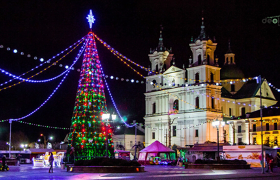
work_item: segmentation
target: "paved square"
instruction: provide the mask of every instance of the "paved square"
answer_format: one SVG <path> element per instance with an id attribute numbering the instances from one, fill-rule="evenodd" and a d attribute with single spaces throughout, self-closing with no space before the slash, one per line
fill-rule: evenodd
<path id="1" fill-rule="evenodd" d="M 150 165 L 145 167 L 145 172 L 139 173 L 74 173 L 68 172 L 59 168 L 54 168 L 54 173 L 48 173 L 48 167 L 34 167 L 31 165 L 22 165 L 20 166 L 10 166 L 10 171 L 6 172 L 0 172 L 0 179 L 39 179 L 69 179 L 78 180 L 83 179 L 83 180 L 106 179 L 155 179 L 192 179 L 255 179 L 253 180 L 261 179 L 280 179 L 280 168 L 275 168 L 273 173 L 269 173 L 261 174 L 261 168 L 254 168 L 247 170 L 215 170 L 193 169 L 184 169 L 183 167 L 171 166 L 154 166 Z"/>

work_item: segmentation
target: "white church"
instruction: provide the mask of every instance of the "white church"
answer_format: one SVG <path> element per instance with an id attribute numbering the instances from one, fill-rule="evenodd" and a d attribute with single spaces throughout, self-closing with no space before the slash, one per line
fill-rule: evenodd
<path id="1" fill-rule="evenodd" d="M 160 31 L 159 43 L 157 48 L 150 51 L 149 58 L 151 64 L 151 68 L 149 74 L 146 78 L 145 108 L 145 147 L 157 140 L 167 146 L 174 145 L 184 147 L 189 145 L 200 144 L 207 142 L 217 142 L 217 128 L 219 128 L 219 142 L 228 142 L 232 144 L 236 142 L 238 137 L 233 136 L 233 125 L 223 124 L 225 117 L 241 116 L 260 109 L 260 87 L 262 90 L 263 106 L 269 106 L 273 105 L 277 102 L 271 90 L 265 80 L 260 86 L 255 79 L 245 79 L 244 75 L 240 69 L 235 65 L 235 54 L 231 51 L 229 43 L 228 51 L 225 55 L 224 66 L 221 68 L 218 63 L 218 58 L 215 58 L 215 51 L 217 44 L 214 39 L 206 38 L 204 22 L 202 17 L 202 22 L 200 35 L 194 41 L 189 44 L 192 54 L 189 60 L 189 67 L 185 68 L 176 67 L 173 57 L 172 50 L 164 47 L 163 42 L 162 31 Z M 212 121 L 221 121 L 219 127 L 212 127 Z"/>

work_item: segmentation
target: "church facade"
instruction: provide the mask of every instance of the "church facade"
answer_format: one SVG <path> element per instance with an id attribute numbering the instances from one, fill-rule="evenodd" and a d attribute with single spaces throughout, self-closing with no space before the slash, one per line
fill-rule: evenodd
<path id="1" fill-rule="evenodd" d="M 217 127 L 212 126 L 212 121 L 223 121 L 225 117 L 238 116 L 244 113 L 251 112 L 259 109 L 259 99 L 258 90 L 261 86 L 266 93 L 265 104 L 267 106 L 274 105 L 276 101 L 274 96 L 266 82 L 260 85 L 254 80 L 253 85 L 248 80 L 244 79 L 244 75 L 238 69 L 235 64 L 234 54 L 230 49 L 225 55 L 225 65 L 221 69 L 218 64 L 218 58 L 215 58 L 215 52 L 217 45 L 214 39 L 206 38 L 204 22 L 202 18 L 201 32 L 199 36 L 189 44 L 192 55 L 188 61 L 189 66 L 180 68 L 176 67 L 171 48 L 167 49 L 163 44 L 162 31 L 160 31 L 160 35 L 158 47 L 154 50 L 150 50 L 149 59 L 151 63 L 151 68 L 146 79 L 145 108 L 145 145 L 147 146 L 157 140 L 169 147 L 173 145 L 184 147 L 188 145 L 201 144 L 208 142 L 217 142 Z M 234 143 L 232 125 L 227 124 L 224 126 L 219 126 L 219 138 L 221 142 L 225 142 Z M 251 93 L 244 94 L 248 88 Z"/>

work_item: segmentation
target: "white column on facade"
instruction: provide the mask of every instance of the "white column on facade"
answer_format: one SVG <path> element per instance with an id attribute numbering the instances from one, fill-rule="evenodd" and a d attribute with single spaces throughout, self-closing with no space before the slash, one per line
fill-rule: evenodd
<path id="1" fill-rule="evenodd" d="M 190 132 L 189 130 L 190 137 L 189 135 L 190 140 L 190 144 L 194 144 L 194 129 L 193 125 L 194 127 L 194 122 L 192 121 L 190 125 Z"/>
<path id="2" fill-rule="evenodd" d="M 245 142 L 243 142 L 249 145 L 249 123 L 245 123 Z"/>
<path id="3" fill-rule="evenodd" d="M 165 104 L 164 105 L 165 109 L 165 113 L 168 113 L 168 97 L 170 96 L 166 95 L 165 98 Z"/>
<path id="4" fill-rule="evenodd" d="M 146 108 L 145 107 L 146 113 L 146 115 L 149 114 L 148 111 L 148 104 L 149 106 L 148 102 L 148 98 L 146 96 L 145 100 Z"/>

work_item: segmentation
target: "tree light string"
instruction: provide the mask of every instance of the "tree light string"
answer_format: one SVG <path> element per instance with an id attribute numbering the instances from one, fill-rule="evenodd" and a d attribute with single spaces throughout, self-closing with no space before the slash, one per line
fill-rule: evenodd
<path id="1" fill-rule="evenodd" d="M 11 76 L 15 79 L 21 80 L 26 82 L 35 83 L 43 83 L 51 81 L 56 79 L 60 77 L 66 73 L 67 72 L 71 70 L 71 68 L 67 68 L 65 71 L 58 75 L 52 78 L 47 79 L 43 80 L 31 80 L 23 78 L 22 78 L 19 76 L 17 76 L 6 71 L 0 68 L 0 71 L 5 74 Z M 71 66 L 72 68 L 74 65 L 77 61 L 74 60 Z M 82 45 L 85 46 L 85 45 L 86 44 Z M 84 48 L 85 47 L 81 48 L 84 49 Z"/>
<path id="2" fill-rule="evenodd" d="M 68 71 L 62 79 L 60 83 L 58 85 L 53 91 L 47 99 L 38 107 L 30 113 L 22 117 L 14 119 L 8 119 L 7 121 L 9 120 L 14 121 L 18 121 L 26 118 L 32 115 L 33 114 L 46 104 L 48 101 L 54 94 L 58 89 L 62 83 L 63 83 L 65 79 L 68 75 L 70 71 Z M 81 50 L 80 50 L 75 59 L 75 61 L 78 61 L 86 46 L 82 46 Z M 87 43 L 89 41 L 86 41 L 86 45 Z"/>
<path id="3" fill-rule="evenodd" d="M 61 61 L 64 57 L 70 53 L 79 46 L 82 42 L 81 40 L 81 42 L 68 52 L 56 61 L 50 65 L 34 75 L 33 75 L 26 79 L 28 79 L 32 78 L 40 74 L 48 69 L 54 65 L 56 65 L 57 62 Z M 22 83 L 22 82 L 26 82 L 24 81 L 25 80 L 21 81 L 9 86 L 1 88 L 0 91 L 11 88 L 12 87 Z"/>
<path id="4" fill-rule="evenodd" d="M 120 53 L 113 48 L 107 43 L 101 39 L 95 34 L 96 39 L 108 49 L 111 53 L 117 57 L 122 60 L 122 58 L 146 71 L 149 71 L 149 73 L 154 72 L 152 73 L 157 73 L 159 72 L 149 70 L 149 68 L 147 68 L 129 59 L 125 56 Z M 235 83 L 235 81 L 245 82 L 249 80 L 255 79 L 258 77 L 248 77 L 250 78 L 236 79 L 224 80 L 212 81 L 215 83 L 228 82 Z M 174 77 L 172 78 L 177 78 L 182 79 L 189 80 L 191 81 L 196 79 L 190 79 L 179 77 Z M 200 81 L 204 82 L 208 82 L 205 80 L 198 80 L 200 83 Z M 165 76 L 169 76 L 173 77 L 171 75 L 167 75 Z M 158 73 L 157 75 L 159 75 Z"/>
<path id="5" fill-rule="evenodd" d="M 82 37 L 82 38 L 74 43 L 75 44 L 70 45 L 70 46 L 59 53 L 46 61 L 45 62 L 40 64 L 34 68 L 33 68 L 26 72 L 18 76 L 19 77 L 20 77 L 30 72 L 35 70 L 36 69 L 40 67 L 44 64 L 47 63 L 51 63 L 49 62 L 57 57 L 59 57 L 59 56 L 70 48 L 72 48 L 73 51 L 73 48 L 72 47 L 76 45 L 78 42 L 79 44 L 82 43 L 84 41 L 85 37 Z M 10 80 L 0 84 L 0 86 L 4 86 L 3 85 L 8 83 L 14 80 L 15 79 L 17 78 L 14 78 L 10 79 Z"/>
<path id="6" fill-rule="evenodd" d="M 124 124 L 128 127 L 133 127 L 137 124 L 132 125 L 132 126 L 126 123 L 120 113 L 117 107 L 112 95 L 106 80 L 105 77 L 102 66 L 101 67 L 101 71 L 103 78 L 104 76 L 104 81 L 109 94 L 113 104 L 117 113 Z"/>

